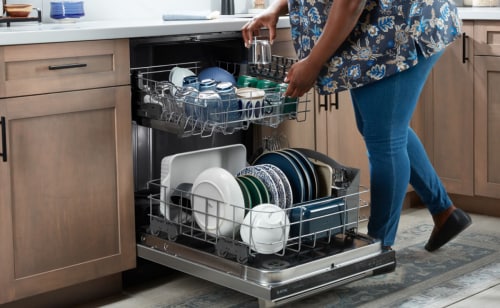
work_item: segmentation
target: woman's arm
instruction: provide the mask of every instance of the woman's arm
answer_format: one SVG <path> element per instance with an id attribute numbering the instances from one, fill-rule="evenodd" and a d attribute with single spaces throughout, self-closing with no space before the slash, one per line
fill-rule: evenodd
<path id="1" fill-rule="evenodd" d="M 354 28 L 360 17 L 366 4 L 366 0 L 335 0 L 330 10 L 326 24 L 320 37 L 308 56 L 291 67 L 285 79 L 289 84 L 287 91 L 285 95 L 293 97 L 299 97 L 303 95 L 313 87 L 322 66 L 335 52 L 347 38 Z"/>

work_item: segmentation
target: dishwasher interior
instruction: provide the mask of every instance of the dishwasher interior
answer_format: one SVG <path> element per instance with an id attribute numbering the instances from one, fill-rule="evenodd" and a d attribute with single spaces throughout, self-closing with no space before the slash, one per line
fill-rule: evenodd
<path id="1" fill-rule="evenodd" d="M 368 276 L 393 271 L 396 264 L 394 251 L 382 251 L 380 243 L 358 231 L 360 209 L 368 206 L 363 197 L 369 190 L 360 186 L 358 169 L 342 165 L 322 154 L 306 149 L 288 149 L 285 144 L 269 139 L 263 140 L 262 148 L 256 149 L 252 131 L 254 125 L 278 126 L 283 121 L 305 121 L 311 108 L 307 95 L 295 101 L 283 96 L 284 90 L 277 87 L 265 90 L 265 98 L 256 117 L 256 106 L 239 105 L 235 112 L 222 102 L 215 111 L 193 104 L 192 97 L 170 81 L 173 68 L 188 69 L 196 74 L 207 67 L 220 67 L 237 77 L 243 75 L 281 82 L 288 68 L 296 60 L 273 55 L 273 62 L 264 66 L 246 65 L 246 52 L 239 32 L 194 35 L 131 39 L 131 68 L 133 121 L 134 169 L 138 257 L 190 274 L 255 297 L 263 307 L 284 304 Z M 249 221 L 261 214 L 257 209 L 238 205 L 228 200 L 205 195 L 195 184 L 186 189 L 179 184 L 196 182 L 205 169 L 212 167 L 226 170 L 235 177 L 241 170 L 253 165 L 264 155 L 277 152 L 287 150 L 329 169 L 325 195 L 320 196 L 318 187 L 307 197 L 294 194 L 295 202 L 280 207 L 280 224 L 264 227 L 266 231 L 280 234 L 279 238 L 260 246 L 257 235 Z M 229 232 L 208 229 L 209 224 L 232 226 Z M 252 109 L 253 117 L 244 115 Z M 272 200 L 277 204 L 279 193 Z M 237 111 L 238 117 L 231 116 Z"/>

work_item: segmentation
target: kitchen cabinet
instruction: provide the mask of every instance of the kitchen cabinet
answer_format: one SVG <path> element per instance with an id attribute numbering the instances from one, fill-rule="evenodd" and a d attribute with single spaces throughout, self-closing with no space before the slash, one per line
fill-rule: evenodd
<path id="1" fill-rule="evenodd" d="M 463 27 L 464 35 L 447 48 L 436 64 L 430 76 L 422 93 L 417 113 L 422 112 L 421 126 L 414 123 L 431 160 L 444 185 L 449 193 L 457 193 L 472 196 L 474 192 L 474 170 L 473 159 L 474 155 L 473 138 L 474 133 L 473 122 L 474 101 L 473 92 L 474 77 L 473 70 L 474 61 L 473 52 L 473 22 L 464 22 Z"/>
<path id="2" fill-rule="evenodd" d="M 476 22 L 474 28 L 475 48 L 474 59 L 475 77 L 474 88 L 474 130 L 475 194 L 486 197 L 496 198 L 500 198 L 500 91 L 498 87 L 500 83 L 500 22 L 485 22 Z"/>
<path id="3" fill-rule="evenodd" d="M 0 304 L 74 285 L 121 272 L 136 265 L 133 197 L 129 62 L 128 39 L 0 47 L 0 71 L 5 72 L 0 78 L 0 114 L 2 121 L 2 145 L 0 163 L 0 274 Z"/>
<path id="4" fill-rule="evenodd" d="M 450 46 L 435 66 L 421 96 L 421 101 L 417 125 L 425 147 L 435 168 L 455 204 L 472 212 L 499 216 L 498 200 L 500 196 L 500 156 L 496 154 L 500 149 L 498 134 L 500 134 L 500 94 L 498 87 L 500 80 L 500 23 L 496 21 L 465 21 L 463 25 L 464 36 Z"/>

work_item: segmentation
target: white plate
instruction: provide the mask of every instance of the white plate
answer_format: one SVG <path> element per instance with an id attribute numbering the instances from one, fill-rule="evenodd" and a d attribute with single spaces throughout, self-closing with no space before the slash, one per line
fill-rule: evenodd
<path id="1" fill-rule="evenodd" d="M 160 197 L 161 202 L 160 207 L 161 214 L 167 219 L 172 221 L 176 219 L 175 213 L 170 213 L 170 197 L 172 190 L 182 183 L 193 183 L 198 175 L 204 170 L 211 167 L 221 167 L 228 171 L 234 175 L 240 170 L 246 166 L 246 148 L 241 144 L 230 145 L 180 153 L 164 157 L 161 162 L 161 183 L 162 187 Z"/>
<path id="2" fill-rule="evenodd" d="M 245 214 L 245 205 L 243 193 L 238 183 L 233 175 L 225 169 L 218 167 L 213 167 L 207 169 L 200 173 L 193 183 L 192 196 L 192 202 L 193 215 L 196 222 L 201 229 L 214 236 L 232 236 L 233 232 L 237 232 Z"/>
<path id="3" fill-rule="evenodd" d="M 278 206 L 273 204 L 261 204 L 251 209 L 246 215 L 240 228 L 240 234 L 243 241 L 250 246 L 251 249 L 262 254 L 270 254 L 278 252 L 286 246 L 290 230 L 290 222 L 288 216 L 285 211 Z"/>

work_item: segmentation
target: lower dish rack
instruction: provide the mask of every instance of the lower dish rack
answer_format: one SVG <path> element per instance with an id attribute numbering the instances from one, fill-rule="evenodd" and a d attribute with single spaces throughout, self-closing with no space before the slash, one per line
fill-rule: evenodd
<path id="1" fill-rule="evenodd" d="M 242 207 L 194 194 L 188 189 L 164 187 L 159 180 L 150 181 L 151 191 L 159 192 L 150 195 L 150 224 L 138 237 L 138 256 L 258 298 L 260 307 L 274 306 L 294 301 L 367 276 L 393 271 L 396 265 L 394 251 L 382 251 L 380 242 L 358 231 L 360 209 L 369 206 L 361 197 L 369 191 L 359 186 L 359 175 L 355 168 L 346 172 L 345 183 L 335 183 L 332 187 L 332 196 L 295 204 L 277 211 L 280 224 L 259 226 L 267 237 L 258 234 L 252 218 L 262 214 L 257 208 L 244 209 L 245 220 L 235 219 Z M 231 231 L 224 233 L 200 227 L 209 220 L 219 226 L 224 223 L 232 225 Z M 165 207 L 169 207 L 170 220 L 161 215 L 166 212 Z M 196 207 L 193 202 L 197 198 L 201 200 L 202 207 Z M 262 251 L 263 242 L 274 249 Z M 220 208 L 225 208 L 229 213 L 222 216 Z M 194 218 L 197 214 L 204 219 L 204 223 Z M 167 201 L 163 194 L 171 196 Z M 243 233 L 245 228 L 247 232 L 246 238 Z"/>
<path id="2" fill-rule="evenodd" d="M 220 96 L 215 102 L 211 101 L 199 91 L 193 90 L 193 88 L 181 85 L 182 81 L 173 82 L 172 75 L 175 69 L 181 68 L 197 76 L 204 69 L 201 62 L 186 62 L 173 64 L 131 68 L 133 86 L 133 99 L 139 124 L 175 134 L 181 137 L 186 137 L 196 135 L 203 137 L 211 137 L 214 133 L 231 134 L 240 130 L 246 130 L 252 124 L 276 127 L 285 120 L 305 121 L 309 102 L 307 94 L 300 98 L 285 97 L 286 85 L 282 83 L 283 77 L 273 74 L 264 75 L 259 68 L 250 67 L 248 73 L 254 78 L 274 81 L 273 86 L 264 85 L 259 88 L 264 92 L 263 97 L 252 94 L 243 99 L 235 94 L 231 96 Z M 236 77 L 240 71 L 239 64 L 219 61 L 217 66 Z M 279 61 L 271 67 L 276 68 L 286 64 L 282 64 L 282 57 L 273 56 L 274 61 Z"/>

